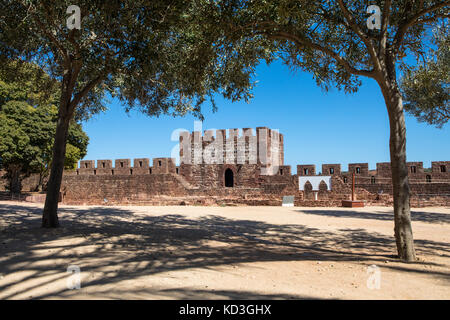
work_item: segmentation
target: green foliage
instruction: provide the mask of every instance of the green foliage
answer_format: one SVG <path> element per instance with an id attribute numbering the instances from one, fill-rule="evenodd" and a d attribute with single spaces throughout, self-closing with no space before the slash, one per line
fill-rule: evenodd
<path id="1" fill-rule="evenodd" d="M 24 173 L 39 172 L 50 166 L 53 139 L 57 117 L 57 107 L 50 105 L 40 105 L 33 107 L 22 101 L 13 101 L 8 102 L 1 107 L 0 116 L 0 157 L 2 160 L 3 167 L 7 168 L 11 165 L 19 165 Z M 88 138 L 79 124 L 73 123 L 69 130 L 66 168 L 73 168 L 74 164 L 83 157 L 86 153 L 88 142 Z"/>
<path id="2" fill-rule="evenodd" d="M 80 105 L 75 110 L 77 119 L 86 119 L 92 114 L 105 109 L 105 95 L 117 97 L 127 105 L 127 110 L 136 107 L 148 115 L 155 116 L 162 114 L 183 115 L 189 112 L 201 117 L 201 105 L 208 99 L 214 104 L 213 97 L 216 92 L 232 100 L 251 99 L 252 79 L 256 65 L 263 59 L 270 63 L 275 57 L 282 59 L 293 71 L 300 70 L 310 72 L 323 89 L 337 88 L 349 92 L 355 92 L 361 84 L 360 75 L 375 77 L 374 72 L 383 67 L 382 57 L 387 53 L 406 68 L 411 59 L 403 59 L 408 55 L 419 58 L 431 50 L 426 38 L 431 26 L 448 16 L 448 2 L 433 0 L 415 1 L 403 0 L 393 1 L 379 0 L 369 2 L 380 6 L 388 22 L 383 30 L 367 30 L 367 1 L 289 0 L 228 0 L 218 1 L 196 0 L 191 1 L 177 0 L 168 3 L 164 0 L 103 1 L 81 0 L 76 3 L 82 10 L 81 31 L 68 30 L 65 24 L 67 17 L 66 9 L 73 2 L 62 0 L 12 0 L 0 2 L 0 58 L 7 58 L 37 61 L 53 78 L 62 81 L 64 68 L 69 64 L 79 63 L 79 69 L 71 98 Z"/>
<path id="3" fill-rule="evenodd" d="M 66 149 L 65 168 L 71 170 L 75 170 L 77 167 L 78 160 L 82 159 L 80 149 L 70 144 L 67 144 Z"/>
<path id="4" fill-rule="evenodd" d="M 57 108 L 45 107 L 35 108 L 22 101 L 16 101 L 12 100 L 3 105 L 0 114 L 0 135 L 2 138 L 0 141 L 0 155 L 2 159 L 3 166 L 7 168 L 12 165 L 20 166 L 24 172 L 32 172 L 38 170 L 41 157 L 41 146 L 46 146 L 48 142 L 48 133 L 52 131 L 51 122 L 54 118 L 54 113 Z"/>
<path id="5" fill-rule="evenodd" d="M 2 63 L 0 70 L 0 107 L 10 101 L 23 101 L 32 106 L 35 106 L 41 104 L 57 104 L 59 97 L 59 83 L 53 80 L 40 68 L 36 64 L 30 63 L 23 63 L 16 61 L 7 61 Z"/>
<path id="6" fill-rule="evenodd" d="M 246 39 L 250 37 L 263 37 L 272 41 L 277 55 L 293 71 L 301 70 L 311 73 L 319 86 L 326 90 L 333 88 L 341 89 L 348 93 L 355 92 L 361 84 L 359 76 L 379 77 L 378 73 L 385 67 L 387 62 L 384 58 L 388 56 L 392 57 L 391 62 L 405 65 L 409 63 L 416 64 L 417 59 L 403 59 L 407 56 L 418 58 L 431 49 L 426 39 L 429 34 L 429 26 L 437 24 L 448 15 L 449 3 L 445 1 L 434 1 L 430 0 L 418 1 L 401 0 L 397 1 L 356 1 L 300 0 L 281 0 L 273 1 L 263 0 L 239 1 L 215 1 L 222 18 L 220 25 L 228 27 L 227 36 L 230 41 Z M 380 30 L 368 30 L 366 21 L 370 15 L 366 11 L 369 4 L 378 5 L 388 20 L 386 26 Z M 263 47 L 257 49 L 262 52 Z"/>
<path id="7" fill-rule="evenodd" d="M 45 176 L 51 163 L 53 142 L 58 114 L 58 109 L 54 104 L 58 99 L 58 85 L 53 81 L 34 64 L 24 64 L 11 63 L 3 67 L 3 71 L 0 75 L 0 155 L 2 167 L 7 170 L 9 179 L 15 175 L 25 176 L 31 173 L 40 173 Z M 80 124 L 72 122 L 69 129 L 67 151 L 67 159 L 65 165 L 67 169 L 73 169 L 77 161 L 84 157 L 87 151 L 88 139 Z"/>
<path id="8" fill-rule="evenodd" d="M 450 107 L 449 103 L 450 89 L 450 37 L 448 33 L 448 27 L 436 28 L 434 39 L 438 49 L 432 50 L 431 54 L 425 62 L 413 68 L 406 70 L 401 82 L 402 91 L 405 101 L 405 109 L 411 114 L 418 118 L 419 121 L 435 125 L 440 128 L 450 120 Z"/>
<path id="9" fill-rule="evenodd" d="M 72 1 L 55 0 L 27 1 L 12 0 L 0 2 L 0 57 L 36 62 L 50 74 L 53 79 L 63 81 L 63 70 L 70 67 L 79 68 L 71 98 L 77 105 L 75 112 L 76 119 L 86 119 L 92 114 L 105 109 L 105 96 L 116 97 L 127 105 L 127 110 L 136 107 L 146 114 L 156 116 L 161 114 L 184 115 L 189 112 L 201 118 L 201 105 L 209 100 L 213 103 L 214 92 L 233 100 L 250 99 L 253 85 L 251 78 L 259 58 L 248 41 L 239 47 L 227 47 L 219 42 L 223 34 L 211 1 L 162 0 L 104 1 L 81 0 L 76 3 L 82 10 L 81 30 L 68 30 L 65 23 L 68 16 L 65 11 Z M 212 27 L 207 29 L 204 25 Z"/>

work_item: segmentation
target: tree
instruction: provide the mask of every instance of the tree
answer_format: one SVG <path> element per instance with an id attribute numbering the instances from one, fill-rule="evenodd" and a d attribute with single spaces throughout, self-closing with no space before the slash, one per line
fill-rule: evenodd
<path id="1" fill-rule="evenodd" d="M 55 104 L 57 101 L 59 93 L 59 87 L 58 83 L 49 77 L 43 69 L 39 68 L 36 64 L 30 63 L 19 63 L 16 61 L 4 61 L 2 58 L 0 70 L 0 110 L 3 105 L 10 101 L 21 101 L 25 102 L 31 106 Z"/>
<path id="2" fill-rule="evenodd" d="M 439 129 L 450 120 L 449 92 L 450 76 L 450 37 L 448 33 L 448 24 L 435 29 L 433 39 L 438 49 L 431 50 L 431 55 L 427 57 L 423 63 L 412 68 L 406 69 L 401 81 L 401 86 L 402 92 L 405 102 L 405 110 L 416 117 L 419 121 L 436 125 Z"/>
<path id="3" fill-rule="evenodd" d="M 8 188 L 12 193 L 19 193 L 21 190 L 21 180 L 20 176 L 22 172 L 26 172 L 32 164 L 33 158 L 37 152 L 37 148 L 30 144 L 30 139 L 24 130 L 17 126 L 17 122 L 13 118 L 9 118 L 5 116 L 4 112 L 13 111 L 11 112 L 19 111 L 15 114 L 26 114 L 28 106 L 26 103 L 20 102 L 8 102 L 8 105 L 2 107 L 2 112 L 0 115 L 0 135 L 2 138 L 0 141 L 0 156 L 2 160 L 2 165 L 6 172 L 5 178 L 9 181 Z"/>
<path id="4" fill-rule="evenodd" d="M 216 92 L 221 92 L 225 97 L 233 99 L 249 98 L 252 85 L 248 80 L 251 68 L 241 64 L 240 56 L 228 54 L 230 48 L 213 44 L 217 32 L 203 32 L 197 21 L 191 18 L 198 10 L 197 3 L 208 7 L 209 1 L 160 0 L 106 1 L 84 0 L 76 1 L 81 11 L 79 16 L 70 1 L 30 0 L 11 0 L 0 2 L 0 58 L 36 62 L 61 84 L 57 126 L 52 157 L 52 163 L 42 221 L 42 227 L 57 227 L 59 223 L 57 214 L 58 198 L 62 178 L 69 124 L 73 118 L 82 119 L 102 109 L 105 95 L 109 94 L 128 104 L 128 109 L 137 107 L 146 114 L 157 116 L 161 114 L 183 115 L 189 112 L 201 117 L 201 105 Z M 81 22 L 77 30 L 76 21 Z"/>
<path id="5" fill-rule="evenodd" d="M 87 153 L 87 149 L 89 141 L 89 138 L 80 124 L 73 120 L 69 127 L 64 165 L 64 170 L 75 170 L 79 160 L 83 159 Z M 36 191 L 41 191 L 45 189 L 45 180 L 49 175 L 49 169 L 51 168 L 52 154 L 52 148 L 54 144 L 54 134 L 58 115 L 57 108 L 53 107 L 52 130 L 48 132 L 48 139 L 46 145 L 42 147 L 42 152 L 38 163 L 39 183 Z"/>
<path id="6" fill-rule="evenodd" d="M 17 193 L 21 191 L 21 180 L 32 173 L 39 173 L 40 177 L 39 186 L 42 187 L 43 181 L 47 175 L 51 159 L 51 148 L 56 127 L 58 111 L 55 105 L 58 89 L 57 85 L 39 68 L 33 64 L 24 64 L 10 63 L 3 69 L 8 73 L 0 73 L 0 137 L 0 157 L 7 172 L 6 176 L 9 181 L 9 188 L 11 192 Z M 68 146 L 65 167 L 70 169 L 85 155 L 87 150 L 88 138 L 82 129 L 81 125 L 73 121 L 69 127 Z"/>
<path id="7" fill-rule="evenodd" d="M 9 182 L 9 190 L 14 193 L 19 193 L 21 190 L 21 182 L 23 178 L 37 172 L 40 176 L 40 181 L 39 186 L 42 186 L 44 178 L 47 176 L 51 160 L 50 153 L 56 126 L 57 110 L 56 106 L 46 105 L 30 106 L 26 102 L 12 100 L 1 106 L 0 113 L 0 135 L 2 138 L 0 141 L 0 156 L 3 166 L 6 171 L 6 177 Z M 65 168 L 69 169 L 73 167 L 86 153 L 88 139 L 80 125 L 75 123 L 71 125 L 69 132 L 67 153 Z"/>
<path id="8" fill-rule="evenodd" d="M 427 50 L 429 27 L 437 24 L 448 17 L 449 1 L 420 0 L 416 1 L 402 0 L 397 1 L 385 0 L 371 1 L 370 4 L 377 5 L 380 10 L 367 12 L 368 6 L 367 1 L 323 0 L 282 0 L 274 1 L 256 0 L 248 1 L 231 0 L 216 2 L 216 13 L 222 17 L 220 25 L 227 27 L 227 33 L 230 43 L 236 43 L 252 38 L 264 38 L 272 41 L 280 58 L 292 69 L 298 69 L 312 73 L 317 83 L 326 90 L 334 86 L 348 93 L 355 92 L 361 84 L 359 77 L 367 77 L 376 81 L 384 98 L 389 118 L 390 128 L 390 150 L 394 205 L 394 231 L 399 258 L 405 261 L 415 261 L 415 254 L 410 214 L 410 190 L 406 160 L 406 132 L 402 97 L 397 78 L 398 69 L 412 59 L 405 58 L 419 56 Z M 379 29 L 373 29 L 377 22 L 379 22 Z"/>

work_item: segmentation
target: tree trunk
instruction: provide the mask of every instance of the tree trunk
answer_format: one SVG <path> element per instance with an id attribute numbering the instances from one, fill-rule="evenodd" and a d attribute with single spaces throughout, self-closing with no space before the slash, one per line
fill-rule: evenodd
<path id="1" fill-rule="evenodd" d="M 11 165 L 9 169 L 10 181 L 10 192 L 13 194 L 19 194 L 21 191 L 22 187 L 20 173 L 21 175 L 21 170 L 20 166 L 15 165 Z"/>
<path id="2" fill-rule="evenodd" d="M 43 181 L 43 173 L 41 168 L 41 171 L 39 173 L 39 179 L 37 184 L 35 188 L 34 187 L 34 192 L 40 192 L 44 189 L 42 189 Z"/>
<path id="3" fill-rule="evenodd" d="M 412 233 L 410 209 L 410 192 L 406 154 L 406 130 L 402 97 L 396 81 L 395 75 L 391 75 L 384 79 L 380 83 L 388 112 L 390 124 L 390 152 L 393 190 L 394 208 L 394 229 L 398 255 L 401 260 L 411 262 L 416 260 Z"/>
<path id="4" fill-rule="evenodd" d="M 69 125 L 72 118 L 75 107 L 72 101 L 72 96 L 80 69 L 82 68 L 79 60 L 75 62 L 67 56 L 64 63 L 63 79 L 61 85 L 61 93 L 58 116 L 58 120 L 56 128 L 49 179 L 47 183 L 46 199 L 43 212 L 42 223 L 42 227 L 47 228 L 54 228 L 59 227 L 59 224 L 57 212 L 60 195 L 60 190 L 63 174 Z"/>
<path id="5" fill-rule="evenodd" d="M 53 151 L 52 163 L 50 171 L 50 175 L 47 187 L 46 197 L 42 221 L 42 227 L 49 228 L 55 228 L 59 226 L 59 223 L 57 213 L 60 189 L 61 185 L 65 158 L 67 137 L 70 120 L 71 117 L 68 111 L 69 107 L 68 103 L 66 101 L 66 105 L 61 105 L 59 112 L 54 144 Z"/>

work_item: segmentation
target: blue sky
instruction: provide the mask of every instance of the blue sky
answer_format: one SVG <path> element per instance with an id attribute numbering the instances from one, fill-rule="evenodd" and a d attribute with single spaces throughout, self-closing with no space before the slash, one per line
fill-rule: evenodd
<path id="1" fill-rule="evenodd" d="M 369 162 L 369 169 L 375 169 L 376 163 L 389 161 L 389 125 L 387 113 L 382 95 L 375 81 L 363 78 L 363 85 L 356 94 L 346 94 L 335 89 L 325 93 L 316 84 L 310 74 L 301 72 L 294 74 L 279 62 L 269 66 L 262 64 L 257 69 L 256 79 L 258 83 L 254 91 L 254 97 L 249 103 L 241 102 L 232 103 L 221 98 L 217 99 L 218 111 L 213 113 L 205 104 L 203 130 L 208 129 L 240 128 L 266 126 L 280 131 L 284 135 L 285 149 L 285 164 L 292 165 L 292 173 L 296 173 L 295 165 L 300 164 L 315 164 L 319 172 L 323 163 L 341 163 L 346 171 L 348 163 L 361 162 Z M 183 118 L 173 118 L 166 116 L 151 118 L 136 112 L 126 114 L 122 105 L 113 99 L 107 112 L 98 115 L 82 125 L 90 138 L 87 160 L 149 157 L 169 157 L 177 142 L 171 140 L 172 132 L 180 127 L 193 132 L 195 118 L 189 115 Z M 418 123 L 416 119 L 406 115 L 407 135 L 407 161 L 423 161 L 425 167 L 429 167 L 432 161 L 450 160 L 450 124 L 441 129 L 422 123 Z"/>

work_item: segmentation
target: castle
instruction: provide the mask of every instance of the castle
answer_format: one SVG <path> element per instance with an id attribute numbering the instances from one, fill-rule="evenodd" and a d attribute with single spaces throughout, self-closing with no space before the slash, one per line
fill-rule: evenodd
<path id="1" fill-rule="evenodd" d="M 323 164 L 319 174 L 314 165 L 302 164 L 297 166 L 295 175 L 291 171 L 291 166 L 284 165 L 284 151 L 283 134 L 265 127 L 258 127 L 255 134 L 251 128 L 234 129 L 222 130 L 199 132 L 181 132 L 180 137 L 180 164 L 177 166 L 174 158 L 154 158 L 151 164 L 149 158 L 123 159 L 110 160 L 82 160 L 76 170 L 64 172 L 61 194 L 61 201 L 68 204 L 137 204 L 160 205 L 234 205 L 281 205 L 283 195 L 295 195 L 295 205 L 304 206 L 340 206 L 342 201 L 350 198 L 352 177 L 354 173 L 357 196 L 358 200 L 364 200 L 369 204 L 392 205 L 392 191 L 390 163 L 377 163 L 376 170 L 369 170 L 368 163 L 353 163 L 348 165 L 348 171 L 343 171 L 341 164 Z M 450 205 L 450 161 L 432 162 L 431 169 L 425 169 L 422 162 L 407 162 L 411 189 L 411 206 Z M 331 176 L 331 190 L 323 180 L 320 184 L 317 192 L 313 191 L 311 183 L 306 179 L 305 185 L 299 186 L 299 176 Z M 32 189 L 33 182 L 23 184 Z"/>

